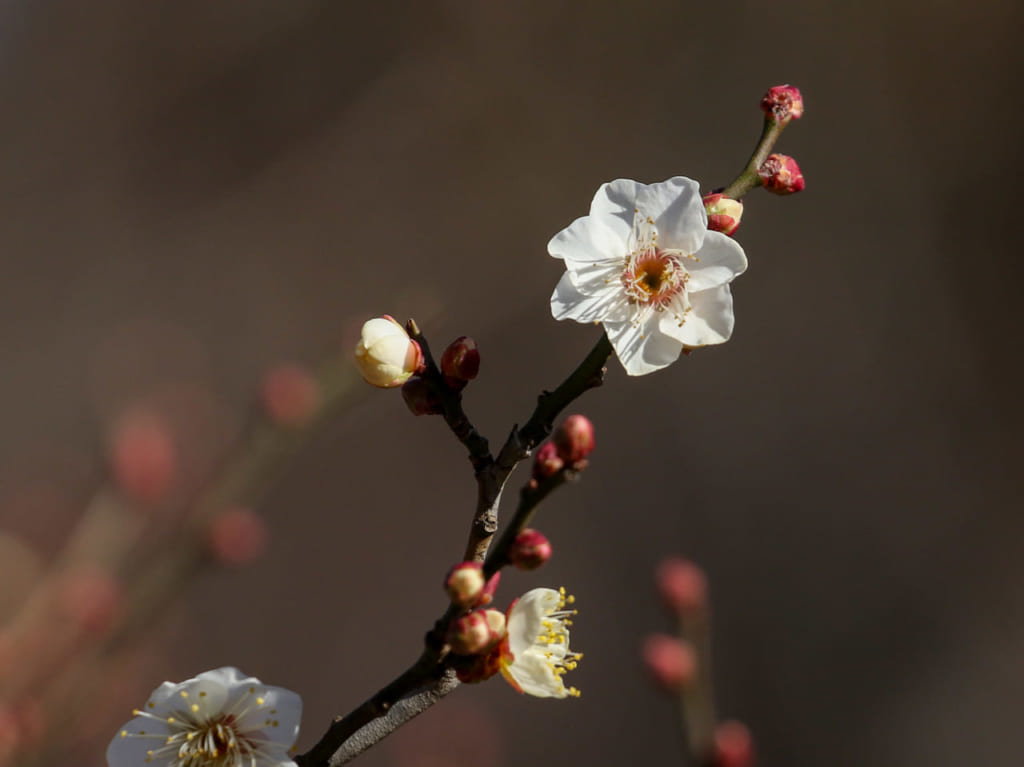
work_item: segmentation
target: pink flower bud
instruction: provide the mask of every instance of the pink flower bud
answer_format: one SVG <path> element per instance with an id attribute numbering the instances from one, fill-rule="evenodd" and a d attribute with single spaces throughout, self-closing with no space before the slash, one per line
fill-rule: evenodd
<path id="1" fill-rule="evenodd" d="M 719 193 L 704 195 L 703 200 L 708 216 L 708 228 L 712 231 L 717 231 L 727 235 L 732 235 L 739 226 L 743 210 L 743 205 L 741 201 L 733 199 Z"/>
<path id="2" fill-rule="evenodd" d="M 554 475 L 564 467 L 564 462 L 558 453 L 558 448 L 553 442 L 549 441 L 541 446 L 536 452 L 534 461 L 533 474 L 534 478 L 539 479 L 543 479 Z"/>
<path id="3" fill-rule="evenodd" d="M 771 154 L 764 162 L 758 172 L 764 186 L 770 192 L 780 195 L 787 195 L 802 191 L 805 187 L 805 179 L 796 161 L 790 156 L 779 154 Z"/>
<path id="4" fill-rule="evenodd" d="M 366 321 L 362 328 L 361 338 L 355 349 L 355 362 L 364 380 L 373 385 L 383 388 L 393 388 L 401 385 L 415 373 L 421 371 L 423 364 L 423 355 L 418 343 L 411 339 L 403 326 L 388 315 Z"/>
<path id="5" fill-rule="evenodd" d="M 320 391 L 318 383 L 308 371 L 296 365 L 281 365 L 269 371 L 264 380 L 262 392 L 262 402 L 269 419 L 279 426 L 295 427 L 304 425 L 314 415 L 320 404 Z"/>
<path id="6" fill-rule="evenodd" d="M 753 767 L 755 760 L 753 741 L 748 728 L 740 722 L 732 721 L 727 721 L 718 725 L 714 734 L 714 750 L 711 762 L 712 767 Z"/>
<path id="7" fill-rule="evenodd" d="M 655 578 L 657 590 L 665 603 L 675 613 L 682 615 L 705 610 L 707 602 L 707 583 L 705 574 L 698 566 L 691 562 L 680 558 L 668 558 L 657 567 Z"/>
<path id="8" fill-rule="evenodd" d="M 470 381 L 477 377 L 479 371 L 480 357 L 476 342 L 470 337 L 462 336 L 457 339 L 446 348 L 441 358 L 441 371 L 447 377 L 460 381 Z"/>
<path id="9" fill-rule="evenodd" d="M 65 615 L 73 621 L 78 629 L 87 634 L 103 635 L 107 633 L 120 615 L 123 605 L 123 590 L 121 585 L 112 574 L 96 569 L 83 569 L 69 572 L 62 585 L 60 593 L 60 604 Z"/>
<path id="10" fill-rule="evenodd" d="M 112 470 L 118 487 L 131 499 L 145 503 L 154 503 L 162 499 L 170 489 L 177 472 L 177 452 L 170 430 L 164 421 L 157 413 L 146 410 L 135 410 L 122 417 L 114 428 L 111 451 Z"/>
<path id="11" fill-rule="evenodd" d="M 501 574 L 500 570 L 493 574 L 484 587 L 477 602 L 477 606 L 484 606 L 492 602 L 500 581 Z"/>
<path id="12" fill-rule="evenodd" d="M 644 663 L 656 683 L 664 690 L 670 692 L 677 692 L 692 683 L 697 674 L 697 657 L 692 645 L 670 636 L 658 634 L 648 637 L 644 643 L 642 653 Z"/>
<path id="13" fill-rule="evenodd" d="M 439 414 L 443 412 L 441 401 L 432 387 L 422 378 L 417 376 L 411 378 L 402 385 L 401 393 L 404 401 L 409 409 L 414 415 Z"/>
<path id="14" fill-rule="evenodd" d="M 789 85 L 781 85 L 770 88 L 761 101 L 761 109 L 769 119 L 783 124 L 787 123 L 792 119 L 798 119 L 803 115 L 804 107 L 801 91 L 797 88 Z"/>
<path id="15" fill-rule="evenodd" d="M 227 510 L 216 517 L 208 528 L 207 541 L 209 551 L 219 563 L 230 566 L 238 566 L 250 563 L 264 554 L 267 549 L 269 534 L 264 520 L 249 509 L 240 507 Z"/>
<path id="16" fill-rule="evenodd" d="M 477 609 L 452 622 L 446 638 L 454 653 L 461 655 L 474 655 L 492 649 L 505 637 L 506 615 L 498 610 L 488 609 Z"/>
<path id="17" fill-rule="evenodd" d="M 510 562 L 520 570 L 534 570 L 546 563 L 552 555 L 552 548 L 548 539 L 541 533 L 532 529 L 524 529 L 516 537 L 510 548 L 508 555 Z"/>
<path id="18" fill-rule="evenodd" d="M 573 466 L 586 459 L 595 448 L 594 429 L 592 423 L 583 415 L 570 415 L 555 431 L 552 440 L 556 446 L 559 457 L 567 464 Z"/>
<path id="19" fill-rule="evenodd" d="M 451 601 L 462 608 L 477 605 L 485 587 L 482 565 L 476 562 L 463 562 L 452 567 L 445 579 L 445 588 Z"/>

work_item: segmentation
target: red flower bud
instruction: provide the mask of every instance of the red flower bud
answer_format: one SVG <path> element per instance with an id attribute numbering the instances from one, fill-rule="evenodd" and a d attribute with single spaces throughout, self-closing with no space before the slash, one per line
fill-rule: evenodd
<path id="1" fill-rule="evenodd" d="M 697 673 L 697 657 L 692 645 L 670 636 L 658 634 L 650 636 L 644 642 L 642 653 L 644 663 L 656 683 L 667 692 L 677 692 L 692 683 Z"/>
<path id="2" fill-rule="evenodd" d="M 414 415 L 439 414 L 443 412 L 440 399 L 432 387 L 422 378 L 415 376 L 402 384 L 401 391 L 404 400 L 409 409 Z"/>
<path id="3" fill-rule="evenodd" d="M 303 426 L 314 415 L 320 403 L 320 391 L 318 383 L 308 371 L 297 365 L 282 365 L 270 370 L 263 381 L 262 402 L 268 416 L 276 425 L 291 427 Z"/>
<path id="4" fill-rule="evenodd" d="M 523 570 L 533 570 L 538 568 L 549 560 L 552 554 L 552 548 L 548 539 L 541 533 L 532 529 L 524 529 L 516 537 L 509 551 L 509 561 L 517 568 Z"/>
<path id="5" fill-rule="evenodd" d="M 547 442 L 538 449 L 535 455 L 533 474 L 534 478 L 539 479 L 543 479 L 554 475 L 564 467 L 564 462 L 558 454 L 558 449 L 553 442 Z"/>
<path id="6" fill-rule="evenodd" d="M 783 124 L 787 123 L 792 119 L 798 119 L 803 115 L 804 107 L 801 91 L 797 88 L 789 85 L 781 85 L 770 88 L 761 101 L 761 109 L 769 119 Z"/>
<path id="7" fill-rule="evenodd" d="M 248 508 L 236 507 L 223 512 L 211 522 L 207 535 L 207 544 L 210 552 L 219 563 L 231 566 L 237 566 L 247 564 L 259 558 L 268 549 L 269 533 L 264 520 Z"/>
<path id="8" fill-rule="evenodd" d="M 465 382 L 476 378 L 479 372 L 480 356 L 476 343 L 472 338 L 464 336 L 452 342 L 444 351 L 441 361 L 441 371 L 447 377 Z"/>
<path id="9" fill-rule="evenodd" d="M 504 613 L 491 609 L 477 609 L 452 622 L 448 631 L 447 640 L 453 652 L 460 655 L 474 655 L 489 650 L 495 646 L 504 638 L 506 619 Z"/>
<path id="10" fill-rule="evenodd" d="M 719 193 L 714 193 L 703 196 L 703 202 L 708 215 L 708 228 L 712 231 L 717 231 L 727 235 L 732 235 L 739 226 L 743 210 L 743 205 L 741 201 L 733 199 Z"/>
<path id="11" fill-rule="evenodd" d="M 680 558 L 670 558 L 663 561 L 657 568 L 655 578 L 658 592 L 667 606 L 677 614 L 693 613 L 705 609 L 707 602 L 707 583 L 705 574 L 698 566 L 691 562 Z"/>
<path id="12" fill-rule="evenodd" d="M 778 154 L 771 154 L 764 162 L 758 172 L 765 188 L 772 193 L 780 195 L 786 195 L 802 191 L 805 187 L 805 179 L 796 161 L 790 156 Z"/>
<path id="13" fill-rule="evenodd" d="M 557 428 L 552 438 L 560 458 L 571 466 L 585 460 L 595 447 L 594 430 L 592 423 L 583 415 L 571 415 Z"/>
<path id="14" fill-rule="evenodd" d="M 483 573 L 481 564 L 476 562 L 462 562 L 452 567 L 445 579 L 445 588 L 451 601 L 461 607 L 468 607 L 476 605 L 479 601 L 485 585 Z"/>
<path id="15" fill-rule="evenodd" d="M 713 767 L 752 767 L 754 763 L 754 751 L 752 738 L 748 728 L 741 723 L 734 721 L 727 721 L 718 725 L 714 734 L 714 751 L 710 762 Z"/>

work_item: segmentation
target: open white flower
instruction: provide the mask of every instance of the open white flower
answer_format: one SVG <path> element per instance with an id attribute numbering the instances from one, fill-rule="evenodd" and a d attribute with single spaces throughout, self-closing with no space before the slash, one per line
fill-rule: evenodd
<path id="1" fill-rule="evenodd" d="M 576 610 L 566 610 L 566 605 L 575 602 L 573 596 L 567 596 L 564 589 L 537 588 L 528 592 L 513 603 L 508 612 L 506 641 L 502 646 L 501 673 L 518 691 L 539 697 L 579 697 L 577 688 L 564 686 L 563 674 L 575 668 L 582 655 L 569 650 L 569 617 L 576 614 Z"/>
<path id="2" fill-rule="evenodd" d="M 742 248 L 728 236 L 709 230 L 698 183 L 683 176 L 651 185 L 621 178 L 601 186 L 594 198 L 588 215 L 578 219 L 548 242 L 549 254 L 565 261 L 566 271 L 550 299 L 553 317 L 602 323 L 619 359 L 629 375 L 642 375 L 665 367 L 677 359 L 683 349 L 721 343 L 731 337 L 734 321 L 729 283 L 748 267 Z"/>
<path id="3" fill-rule="evenodd" d="M 177 684 L 165 682 L 153 692 L 144 707 L 133 712 L 134 718 L 114 737 L 107 750 L 108 767 L 295 767 L 289 753 L 298 735 L 302 704 L 299 695 L 286 689 L 264 685 L 257 678 L 245 677 L 237 668 L 225 667 L 200 674 L 195 678 Z"/>

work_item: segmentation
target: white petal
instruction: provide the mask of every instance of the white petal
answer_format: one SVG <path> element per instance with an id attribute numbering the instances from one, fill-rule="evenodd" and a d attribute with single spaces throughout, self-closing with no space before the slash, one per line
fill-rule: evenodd
<path id="1" fill-rule="evenodd" d="M 552 315 L 558 320 L 572 319 L 582 323 L 599 322 L 609 319 L 623 319 L 627 316 L 629 308 L 621 291 L 610 290 L 598 295 L 583 295 L 572 283 L 571 273 L 566 272 L 560 280 L 551 298 Z"/>
<path id="2" fill-rule="evenodd" d="M 628 374 L 634 376 L 647 374 L 664 368 L 676 361 L 682 350 L 682 342 L 674 337 L 663 333 L 659 328 L 659 322 L 667 313 L 653 313 L 638 328 L 628 321 L 619 323 L 605 322 L 604 326 L 609 339 L 620 361 Z"/>
<path id="3" fill-rule="evenodd" d="M 748 263 L 742 247 L 732 238 L 718 232 L 708 232 L 701 249 L 695 253 L 696 259 L 683 259 L 683 265 L 689 274 L 688 289 L 693 292 L 708 290 L 728 283 L 746 270 Z"/>
<path id="4" fill-rule="evenodd" d="M 677 176 L 660 183 L 649 185 L 641 185 L 637 193 L 637 207 L 642 215 L 653 219 L 658 232 L 658 243 L 661 248 L 679 249 L 688 254 L 694 254 L 701 248 L 707 228 L 707 215 L 701 199 L 698 183 L 686 177 Z"/>
<path id="5" fill-rule="evenodd" d="M 517 657 L 534 645 L 543 628 L 542 621 L 550 612 L 557 609 L 561 598 L 558 591 L 547 588 L 537 588 L 526 593 L 515 602 L 509 611 L 506 630 L 509 641 L 509 650 Z"/>
<path id="6" fill-rule="evenodd" d="M 584 263 L 625 257 L 627 250 L 627 236 L 622 236 L 609 226 L 606 219 L 593 216 L 586 216 L 577 219 L 568 227 L 554 236 L 548 243 L 548 253 L 554 257 L 564 259 L 568 262 Z"/>
<path id="7" fill-rule="evenodd" d="M 251 707 L 239 721 L 243 731 L 254 731 L 261 730 L 264 737 L 268 740 L 281 745 L 284 752 L 293 745 L 298 736 L 302 710 L 302 699 L 297 693 L 280 687 L 260 686 L 256 690 L 263 703 L 253 706 L 251 699 L 248 703 Z"/>
<path id="8" fill-rule="evenodd" d="M 538 697 L 550 697 L 563 698 L 567 697 L 568 693 L 560 676 L 556 674 L 554 668 L 540 652 L 528 650 L 516 655 L 515 659 L 508 668 L 508 672 L 515 680 L 523 692 Z"/>
<path id="9" fill-rule="evenodd" d="M 689 294 L 692 311 L 686 315 L 686 321 L 680 328 L 671 316 L 672 326 L 668 326 L 663 317 L 661 329 L 665 333 L 671 335 L 687 346 L 693 347 L 723 343 L 728 340 L 732 333 L 734 324 L 733 303 L 729 285 L 724 285 L 713 289 Z"/>
<path id="10" fill-rule="evenodd" d="M 602 185 L 595 194 L 591 204 L 590 217 L 598 219 L 624 243 L 628 241 L 631 234 L 637 205 L 637 190 L 645 185 L 629 179 L 618 179 Z"/>
<path id="11" fill-rule="evenodd" d="M 134 736 L 130 735 L 122 736 L 120 730 L 111 741 L 106 752 L 106 756 L 108 767 L 138 767 L 143 764 L 147 767 L 164 767 L 176 763 L 177 753 L 171 749 L 165 755 L 155 756 L 147 761 L 148 751 L 155 751 L 164 746 L 169 731 L 165 728 L 159 729 L 153 726 L 153 720 L 133 719 L 121 729 L 130 733 L 136 733 L 141 730 L 159 737 Z"/>

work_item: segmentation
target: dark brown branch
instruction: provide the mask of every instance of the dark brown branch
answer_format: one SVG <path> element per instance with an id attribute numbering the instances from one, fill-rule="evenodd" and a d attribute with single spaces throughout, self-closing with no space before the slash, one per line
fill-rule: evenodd
<path id="1" fill-rule="evenodd" d="M 604 333 L 589 354 L 561 385 L 552 392 L 543 392 L 531 417 L 521 429 L 513 429 L 496 461 L 490 454 L 486 441 L 472 426 L 461 407 L 461 396 L 448 387 L 432 358 L 427 342 L 411 319 L 406 329 L 423 350 L 426 367 L 424 377 L 431 381 L 441 399 L 446 422 L 456 436 L 469 450 L 478 485 L 478 500 L 464 559 L 484 562 L 497 527 L 497 511 L 504 485 L 512 471 L 552 431 L 554 418 L 584 391 L 602 384 L 605 364 L 613 349 Z M 445 664 L 444 638 L 449 622 L 462 611 L 450 605 L 426 637 L 426 647 L 418 660 L 397 678 L 347 715 L 336 718 L 319 742 L 308 752 L 295 758 L 299 767 L 336 767 L 355 757 L 434 704 L 457 687 L 458 682 Z M 516 514 L 484 568 L 492 575 L 506 563 L 508 549 L 517 533 L 526 526 L 538 504 L 554 489 L 576 474 L 571 470 L 563 470 L 532 488 L 524 488 Z"/>

